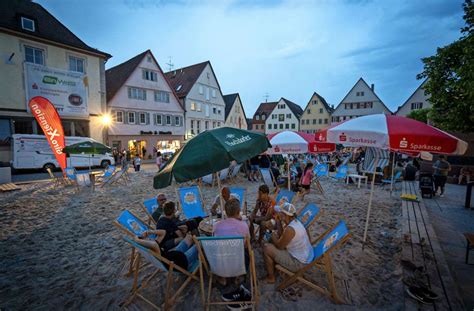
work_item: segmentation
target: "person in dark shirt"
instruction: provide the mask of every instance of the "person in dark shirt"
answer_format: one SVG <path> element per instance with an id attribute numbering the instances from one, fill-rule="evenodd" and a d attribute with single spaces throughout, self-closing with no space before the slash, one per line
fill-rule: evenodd
<path id="1" fill-rule="evenodd" d="M 169 250 L 173 248 L 183 239 L 186 234 L 188 230 L 187 226 L 182 224 L 178 224 L 175 214 L 176 210 L 175 203 L 171 201 L 167 201 L 163 207 L 164 216 L 160 217 L 157 223 L 156 228 L 158 230 L 165 230 L 166 233 L 159 246 L 166 250 Z"/>
<path id="2" fill-rule="evenodd" d="M 248 179 L 250 181 L 258 181 L 258 177 L 259 161 L 259 157 L 258 155 L 250 159 L 250 173 Z"/>
<path id="3" fill-rule="evenodd" d="M 153 220 L 157 223 L 163 213 L 163 208 L 164 204 L 167 200 L 166 195 L 162 193 L 157 196 L 157 207 L 153 213 L 152 216 Z"/>
<path id="4" fill-rule="evenodd" d="M 270 168 L 270 160 L 268 156 L 267 155 L 264 155 L 260 156 L 259 166 L 262 168 Z"/>

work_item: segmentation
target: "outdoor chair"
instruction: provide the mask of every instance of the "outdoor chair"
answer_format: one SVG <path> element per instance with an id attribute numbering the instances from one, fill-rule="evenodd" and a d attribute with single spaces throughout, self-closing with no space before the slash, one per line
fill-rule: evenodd
<path id="1" fill-rule="evenodd" d="M 158 208 L 158 204 L 156 196 L 152 198 L 150 198 L 143 201 L 143 204 L 141 204 L 141 208 L 143 209 L 149 220 L 148 223 L 148 225 L 152 224 L 156 225 L 156 221 L 153 219 L 152 215 L 157 208 Z"/>
<path id="2" fill-rule="evenodd" d="M 336 303 L 341 303 L 343 302 L 339 297 L 337 293 L 336 286 L 332 269 L 332 265 L 330 253 L 345 243 L 350 236 L 350 232 L 344 220 L 340 220 L 339 223 L 329 229 L 324 233 L 313 244 L 312 242 L 314 255 L 313 260 L 302 268 L 295 272 L 294 273 L 279 265 L 275 265 L 277 270 L 287 275 L 277 287 L 277 290 L 281 290 L 298 281 L 323 294 L 328 296 Z M 314 266 L 326 273 L 328 284 L 328 288 L 318 285 L 305 277 L 305 273 L 310 271 Z"/>
<path id="3" fill-rule="evenodd" d="M 245 188 L 233 187 L 229 187 L 230 194 L 238 199 L 240 204 L 240 208 L 241 212 L 245 215 L 247 214 L 247 209 L 246 194 L 246 190 Z"/>
<path id="4" fill-rule="evenodd" d="M 340 165 L 335 175 L 333 176 L 331 176 L 337 180 L 341 180 L 345 181 L 346 177 L 348 173 L 348 166 L 346 165 Z"/>
<path id="5" fill-rule="evenodd" d="M 247 275 L 247 268 L 245 262 L 245 249 L 247 249 L 249 257 L 249 268 L 250 291 L 252 297 L 250 301 L 234 301 L 230 304 L 235 304 L 244 303 L 253 304 L 253 310 L 258 303 L 259 295 L 255 267 L 255 261 L 254 254 L 248 239 L 238 236 L 228 236 L 224 237 L 193 237 L 199 253 L 199 270 L 202 302 L 205 309 L 209 310 L 211 305 L 225 305 L 231 303 L 222 301 L 212 301 L 211 296 L 213 279 L 214 275 L 221 277 L 235 277 Z M 209 278 L 208 282 L 207 298 L 205 293 L 204 278 L 204 270 L 208 272 Z"/>
<path id="6" fill-rule="evenodd" d="M 274 187 L 275 187 L 276 183 L 273 175 L 270 168 L 259 168 L 260 174 L 262 177 L 264 183 L 271 189 Z"/>
<path id="7" fill-rule="evenodd" d="M 96 181 L 97 183 L 104 182 L 109 179 L 114 175 L 116 168 L 116 166 L 112 165 L 108 165 L 103 174 L 101 175 L 96 176 Z"/>
<path id="8" fill-rule="evenodd" d="M 50 168 L 48 168 L 46 169 L 51 179 L 54 184 L 54 188 L 58 187 L 62 185 L 63 187 L 66 183 L 66 181 L 63 176 L 59 177 L 55 176 Z"/>
<path id="9" fill-rule="evenodd" d="M 276 204 L 280 204 L 279 203 L 282 198 L 284 198 L 286 199 L 288 203 L 292 203 L 297 197 L 297 193 L 296 193 L 285 188 L 280 188 L 277 193 L 275 197 L 275 200 Z"/>
<path id="10" fill-rule="evenodd" d="M 323 176 L 327 177 L 329 173 L 329 169 L 328 164 L 320 163 L 322 164 L 318 164 L 314 169 L 315 176 L 319 177 L 323 177 Z"/>
<path id="11" fill-rule="evenodd" d="M 196 185 L 188 187 L 182 187 L 177 189 L 178 205 L 184 215 L 186 219 L 189 219 L 197 217 L 205 217 L 208 215 L 204 209 L 204 204 L 200 188 Z"/>
<path id="12" fill-rule="evenodd" d="M 76 176 L 76 183 L 78 187 L 88 187 L 92 185 L 88 171 L 87 173 L 77 173 Z"/>
<path id="13" fill-rule="evenodd" d="M 212 173 L 202 177 L 201 180 L 202 182 L 206 184 L 211 185 L 212 188 L 214 185 L 214 174 Z"/>
<path id="14" fill-rule="evenodd" d="M 222 181 L 226 180 L 229 176 L 229 168 L 226 168 L 219 171 L 218 175 L 218 179 L 219 177 L 220 181 Z"/>
<path id="15" fill-rule="evenodd" d="M 309 185 L 321 194 L 324 195 L 324 189 L 321 184 L 320 182 L 320 178 L 315 174 L 312 179 L 311 181 L 311 185 Z"/>
<path id="16" fill-rule="evenodd" d="M 229 179 L 234 179 L 232 178 L 236 177 L 239 172 L 242 165 L 243 164 L 238 164 L 232 167 L 229 175 Z"/>
<path id="17" fill-rule="evenodd" d="M 123 305 L 123 307 L 126 307 L 132 303 L 136 297 L 141 299 L 153 308 L 160 310 L 159 306 L 151 301 L 152 297 L 145 297 L 142 292 L 147 289 L 153 279 L 161 272 L 166 273 L 166 284 L 164 298 L 163 309 L 168 310 L 172 308 L 176 299 L 191 281 L 194 280 L 199 281 L 197 276 L 199 265 L 199 260 L 187 270 L 184 269 L 165 258 L 161 254 L 155 250 L 150 249 L 142 245 L 127 237 L 122 238 L 133 247 L 132 248 L 137 250 L 137 257 L 134 264 L 134 279 L 131 293 Z M 140 283 L 138 286 L 139 272 L 139 268 L 141 257 L 145 258 L 156 270 L 152 273 L 142 278 Z M 185 277 L 184 283 L 183 281 L 177 290 L 174 287 L 175 276 L 178 276 L 181 275 Z M 153 289 L 154 296 L 160 296 Z"/>
<path id="18" fill-rule="evenodd" d="M 128 166 L 126 166 L 120 170 L 116 172 L 109 178 L 103 181 L 100 186 L 101 187 L 109 186 L 117 184 L 121 184 L 128 185 L 128 181 L 129 181 L 127 170 L 128 170 Z"/>
<path id="19" fill-rule="evenodd" d="M 386 186 L 384 185 L 389 185 L 393 183 L 393 185 L 394 187 L 397 181 L 401 181 L 401 177 L 402 173 L 403 172 L 399 171 L 393 176 L 393 180 L 391 179 L 382 179 L 381 184 L 382 187 Z"/>
<path id="20" fill-rule="evenodd" d="M 302 209 L 297 212 L 297 217 L 299 221 L 303 224 L 307 232 L 309 237 L 311 237 L 311 235 L 309 229 L 314 222 L 321 216 L 321 209 L 314 203 L 307 203 Z"/>
<path id="21" fill-rule="evenodd" d="M 145 224 L 145 222 L 132 212 L 127 210 L 124 210 L 117 219 L 112 223 L 116 226 L 125 234 L 131 237 L 140 237 L 144 231 L 153 229 Z M 129 271 L 127 275 L 129 275 L 133 272 L 134 264 L 135 259 L 136 261 L 135 249 L 136 248 L 132 248 L 131 253 L 130 260 Z M 153 234 L 150 238 L 157 238 Z"/>

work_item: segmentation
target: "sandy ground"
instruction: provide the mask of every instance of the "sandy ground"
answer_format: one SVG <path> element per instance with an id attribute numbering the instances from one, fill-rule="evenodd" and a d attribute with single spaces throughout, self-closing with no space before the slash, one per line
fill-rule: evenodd
<path id="1" fill-rule="evenodd" d="M 111 222 L 125 209 L 131 210 L 146 218 L 140 207 L 142 200 L 155 196 L 159 192 L 152 187 L 153 171 L 143 171 L 138 173 L 131 172 L 132 185 L 100 189 L 93 193 L 86 189 L 77 194 L 72 187 L 54 189 L 50 182 L 23 185 L 21 191 L 0 194 L 0 310 L 18 310 L 22 309 L 49 310 L 53 308 L 91 310 L 118 309 L 131 289 L 132 278 L 125 276 L 127 262 L 130 250 L 121 239 L 122 234 Z M 399 219 L 401 212 L 399 199 L 391 198 L 388 191 L 377 187 L 374 196 L 373 212 L 369 229 L 369 242 L 362 252 L 361 245 L 369 190 L 326 178 L 322 183 L 326 191 L 324 196 L 316 194 L 314 190 L 305 198 L 305 202 L 316 202 L 325 213 L 311 228 L 314 238 L 341 218 L 346 219 L 353 235 L 345 245 L 332 254 L 335 275 L 340 295 L 348 304 L 335 305 L 326 297 L 303 286 L 303 295 L 295 302 L 286 301 L 273 285 L 260 283 L 261 301 L 258 310 L 340 310 L 351 309 L 396 310 L 403 309 L 403 293 L 400 262 L 401 238 Z M 176 310 L 192 310 L 201 309 L 199 286 L 195 282 L 178 298 Z M 247 200 L 249 207 L 253 207 L 259 182 L 249 182 L 240 175 L 232 184 L 247 187 Z M 153 284 L 151 301 L 162 302 L 164 278 L 159 276 Z M 257 273 L 259 279 L 263 279 L 265 272 L 260 248 L 256 249 Z M 203 187 L 204 199 L 208 204 L 217 193 L 217 188 Z M 309 275 L 320 284 L 326 285 L 324 275 L 315 269 Z M 175 188 L 169 187 L 165 191 L 169 199 L 176 199 Z M 132 305 L 130 309 L 143 310 L 150 309 L 144 304 L 139 302 Z M 214 296 L 219 297 L 219 290 L 214 290 Z M 302 207 L 304 203 L 298 203 L 297 207 Z"/>

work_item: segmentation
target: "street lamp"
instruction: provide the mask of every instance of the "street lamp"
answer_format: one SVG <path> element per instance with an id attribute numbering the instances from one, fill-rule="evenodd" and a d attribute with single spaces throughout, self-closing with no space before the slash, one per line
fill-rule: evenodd
<path id="1" fill-rule="evenodd" d="M 112 118 L 110 114 L 105 113 L 100 116 L 100 121 L 103 126 L 103 140 L 105 144 L 108 144 L 108 128 L 112 123 Z"/>

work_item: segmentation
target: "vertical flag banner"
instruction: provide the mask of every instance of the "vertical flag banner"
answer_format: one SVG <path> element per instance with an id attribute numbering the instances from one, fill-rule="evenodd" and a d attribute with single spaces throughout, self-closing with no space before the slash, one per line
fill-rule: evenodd
<path id="1" fill-rule="evenodd" d="M 54 105 L 47 99 L 40 96 L 35 96 L 29 102 L 29 108 L 44 132 L 47 140 L 62 170 L 64 171 L 66 167 L 66 155 L 62 151 L 65 146 L 65 139 L 64 132 L 60 117 Z"/>

